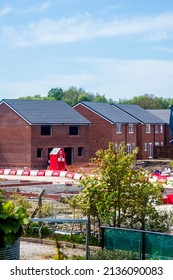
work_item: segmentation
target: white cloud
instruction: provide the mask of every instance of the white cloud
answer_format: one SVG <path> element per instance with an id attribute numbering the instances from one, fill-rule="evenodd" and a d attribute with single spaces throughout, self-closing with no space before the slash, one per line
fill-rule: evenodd
<path id="1" fill-rule="evenodd" d="M 162 14 L 157 16 L 145 17 L 139 17 L 127 19 L 116 19 L 109 21 L 105 21 L 102 19 L 95 19 L 91 17 L 84 15 L 77 17 L 62 18 L 58 20 L 47 19 L 43 19 L 36 23 L 29 23 L 27 27 L 22 27 L 16 28 L 12 27 L 6 27 L 4 30 L 5 35 L 12 45 L 19 46 L 45 45 L 54 44 L 59 44 L 78 41 L 82 40 L 86 40 L 95 38 L 110 37 L 125 37 L 149 40 L 166 40 L 170 38 L 172 39 L 173 33 L 173 13 L 166 14 Z"/>
<path id="2" fill-rule="evenodd" d="M 40 12 L 43 12 L 49 9 L 51 5 L 51 3 L 50 2 L 46 2 L 42 4 L 39 8 Z"/>
<path id="3" fill-rule="evenodd" d="M 95 84 L 94 88 L 99 92 L 108 96 L 115 100 L 120 99 L 126 98 L 128 99 L 134 96 L 142 95 L 146 93 L 153 94 L 160 97 L 172 97 L 173 87 L 172 83 L 173 61 L 153 60 L 111 60 L 106 62 L 100 63 L 95 61 L 95 64 L 97 64 L 98 70 L 101 69 L 99 73 L 95 76 Z"/>
<path id="4" fill-rule="evenodd" d="M 0 17 L 2 17 L 11 12 L 12 11 L 12 7 L 8 5 L 9 6 L 3 7 L 5 8 L 0 9 Z"/>
<path id="5" fill-rule="evenodd" d="M 39 13 L 45 12 L 46 11 L 52 6 L 52 2 L 44 2 L 46 3 L 42 3 L 40 6 L 40 4 L 36 4 L 31 6 L 25 6 L 25 8 L 20 8 L 16 9 L 16 13 L 21 14 Z"/>
<path id="6" fill-rule="evenodd" d="M 120 99 L 127 99 L 147 93 L 160 97 L 168 98 L 168 97 L 172 98 L 173 86 L 172 81 L 173 65 L 173 61 L 153 60 L 116 60 L 104 58 L 91 58 L 85 59 L 79 61 L 82 65 L 80 69 L 79 67 L 74 69 L 73 62 L 70 60 L 69 73 L 71 74 L 63 74 L 49 73 L 49 75 L 39 75 L 39 77 L 36 81 L 31 79 L 27 82 L 1 82 L 1 92 L 5 93 L 6 98 L 16 98 L 20 96 L 23 96 L 39 94 L 43 96 L 46 96 L 49 90 L 54 87 L 62 87 L 64 90 L 69 88 L 70 86 L 74 86 L 82 88 L 89 92 L 103 94 L 107 97 L 117 101 Z M 76 64 L 77 58 L 74 58 Z M 2 95 L 1 98 L 5 98 Z"/>

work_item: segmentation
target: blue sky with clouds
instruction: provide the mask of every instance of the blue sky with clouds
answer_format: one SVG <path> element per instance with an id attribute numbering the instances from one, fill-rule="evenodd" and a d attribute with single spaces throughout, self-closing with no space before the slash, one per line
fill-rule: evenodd
<path id="1" fill-rule="evenodd" d="M 118 101 L 120 99 L 129 99 L 146 93 L 165 98 L 173 97 L 173 0 L 68 0 L 0 0 L 0 99 L 7 98 L 16 98 L 23 96 L 39 94 L 45 97 L 51 88 L 61 87 L 65 90 L 72 86 L 82 88 L 88 92 L 104 94 L 108 98 Z"/>

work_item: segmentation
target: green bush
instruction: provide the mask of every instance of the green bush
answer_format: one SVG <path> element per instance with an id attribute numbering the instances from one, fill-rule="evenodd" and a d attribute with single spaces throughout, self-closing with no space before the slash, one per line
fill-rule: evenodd
<path id="1" fill-rule="evenodd" d="M 60 234 L 56 234 L 55 236 L 56 240 L 61 241 L 65 241 L 73 243 L 81 244 L 85 244 L 86 242 L 85 238 L 82 238 L 84 237 L 78 234 L 74 235 Z M 99 243 L 97 238 L 93 236 L 89 237 L 89 245 L 95 246 L 99 246 Z"/>
<path id="2" fill-rule="evenodd" d="M 7 245 L 14 244 L 17 239 L 21 236 L 23 230 L 22 226 L 28 224 L 29 220 L 28 216 L 26 212 L 26 208 L 22 206 L 15 205 L 15 203 L 3 197 L 3 193 L 1 189 L 0 190 L 0 248 L 6 247 Z"/>
<path id="3" fill-rule="evenodd" d="M 139 259 L 139 257 L 137 253 L 130 251 L 114 250 L 110 251 L 112 250 L 102 249 L 104 250 L 100 250 L 91 255 L 90 259 L 91 258 L 93 260 L 135 260 Z"/>
<path id="4" fill-rule="evenodd" d="M 39 230 L 38 223 L 36 222 L 31 222 L 28 228 L 25 229 L 25 230 L 24 236 L 27 237 L 25 236 L 29 237 L 38 238 L 39 236 Z M 43 239 L 44 237 L 53 236 L 53 230 L 52 230 L 46 226 L 43 226 L 41 230 L 42 235 Z"/>
<path id="5" fill-rule="evenodd" d="M 74 243 L 80 244 L 84 244 L 85 242 L 82 236 L 80 235 L 75 235 L 59 234 L 55 234 L 55 239 L 58 241 L 64 241 Z"/>
<path id="6" fill-rule="evenodd" d="M 89 239 L 89 245 L 96 246 L 100 246 L 100 245 L 98 240 L 99 239 L 94 236 L 90 236 Z"/>

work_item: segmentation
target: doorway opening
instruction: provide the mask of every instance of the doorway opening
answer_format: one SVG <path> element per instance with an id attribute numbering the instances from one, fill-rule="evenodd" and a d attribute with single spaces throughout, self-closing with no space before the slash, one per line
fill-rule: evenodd
<path id="1" fill-rule="evenodd" d="M 73 162 L 73 148 L 64 148 L 64 151 L 66 155 L 66 161 L 67 165 L 71 165 Z"/>

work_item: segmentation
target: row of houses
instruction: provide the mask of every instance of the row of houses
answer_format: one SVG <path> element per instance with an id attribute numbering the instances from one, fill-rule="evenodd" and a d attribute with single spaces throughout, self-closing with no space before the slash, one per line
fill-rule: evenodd
<path id="1" fill-rule="evenodd" d="M 153 158 L 154 153 L 153 151 L 155 146 L 167 146 L 172 136 L 169 125 L 169 120 L 170 110 L 166 110 L 163 115 L 163 110 L 145 110 L 139 106 L 135 105 L 115 104 L 88 102 L 79 102 L 73 108 L 62 101 L 38 100 L 4 99 L 0 101 L 0 168 L 22 168 L 41 169 L 45 168 L 49 159 L 49 155 L 53 148 L 60 147 L 65 151 L 67 164 L 79 163 L 89 162 L 98 149 L 106 149 L 109 142 L 113 142 L 116 150 L 121 142 L 125 142 L 128 152 L 131 152 L 135 147 L 139 147 L 138 159 L 148 159 Z"/>

